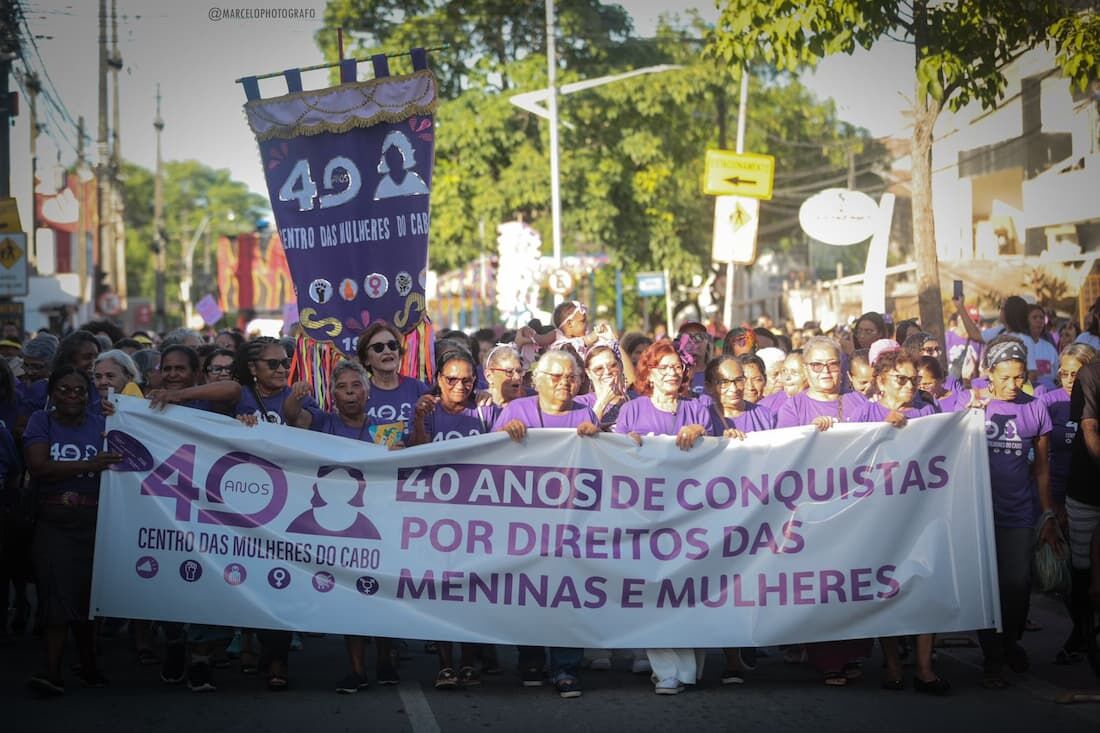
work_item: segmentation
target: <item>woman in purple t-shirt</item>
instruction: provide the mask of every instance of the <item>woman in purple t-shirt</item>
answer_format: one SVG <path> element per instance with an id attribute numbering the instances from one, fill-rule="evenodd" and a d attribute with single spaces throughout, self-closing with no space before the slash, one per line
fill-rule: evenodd
<path id="1" fill-rule="evenodd" d="M 610 431 L 617 422 L 619 411 L 628 399 L 624 377 L 623 364 L 613 349 L 607 346 L 599 345 L 589 350 L 585 358 L 585 368 L 592 391 L 577 397 L 576 401 L 591 407 L 599 421 L 601 429 Z"/>
<path id="2" fill-rule="evenodd" d="M 1009 685 L 1002 675 L 1003 664 L 1019 674 L 1030 668 L 1027 655 L 1019 643 L 1027 616 L 1030 591 L 1032 553 L 1037 525 L 1040 540 L 1055 548 L 1057 540 L 1056 522 L 1051 498 L 1049 474 L 1049 441 L 1051 422 L 1044 404 L 1024 393 L 1022 388 L 1028 376 L 1026 347 L 1014 336 L 1000 336 L 989 343 L 985 356 L 985 365 L 989 376 L 988 399 L 984 404 L 988 447 L 1002 623 L 1002 633 L 989 628 L 978 632 L 984 656 L 984 686 L 990 689 L 1004 689 Z M 1036 494 L 1041 514 L 1037 524 L 1035 513 Z"/>
<path id="3" fill-rule="evenodd" d="M 534 369 L 533 382 L 537 395 L 516 399 L 507 403 L 493 426 L 493 430 L 506 432 L 517 443 L 523 440 L 529 428 L 572 428 L 581 436 L 592 436 L 599 433 L 596 417 L 590 408 L 574 400 L 581 379 L 580 366 L 571 354 L 562 350 L 549 350 L 542 355 Z M 583 648 L 553 648 L 549 649 L 550 671 L 556 690 L 562 698 L 576 698 L 582 694 L 578 673 L 583 654 Z M 524 686 L 538 686 L 542 684 L 547 651 L 544 647 L 520 646 L 518 650 L 521 679 Z"/>
<path id="4" fill-rule="evenodd" d="M 46 626 L 47 671 L 31 676 L 30 685 L 44 695 L 63 695 L 62 657 L 69 626 L 73 630 L 81 665 L 80 676 L 87 687 L 104 687 L 108 682 L 99 670 L 95 651 L 94 622 L 89 620 L 89 610 L 100 473 L 122 459 L 118 453 L 103 451 L 104 417 L 88 412 L 88 401 L 93 389 L 85 371 L 71 364 L 58 367 L 48 379 L 47 390 L 51 407 L 31 414 L 24 435 L 25 464 L 30 474 L 40 507 L 34 539 L 34 553 L 39 609 Z"/>
<path id="5" fill-rule="evenodd" d="M 416 379 L 400 375 L 400 369 L 404 353 L 403 336 L 395 327 L 384 321 L 379 320 L 371 323 L 359 337 L 357 348 L 358 359 L 370 376 L 370 393 L 367 404 L 367 414 L 371 421 L 379 424 L 400 423 L 404 441 L 408 442 L 413 411 L 418 399 L 430 389 L 428 385 Z"/>
<path id="6" fill-rule="evenodd" d="M 912 355 L 905 351 L 895 350 L 880 354 L 874 363 L 872 380 L 874 400 L 869 404 L 863 422 L 885 422 L 900 428 L 909 420 L 938 413 L 934 404 L 920 402 L 917 384 L 919 380 L 917 363 Z M 950 684 L 935 673 L 932 663 L 934 634 L 919 634 L 916 643 L 916 674 L 914 680 L 914 689 L 927 694 L 942 695 L 949 693 Z M 904 690 L 904 680 L 897 639 L 893 637 L 880 638 L 887 675 L 881 686 L 887 690 Z"/>
<path id="7" fill-rule="evenodd" d="M 774 429 L 775 424 L 774 414 L 764 405 L 750 403 L 744 399 L 746 380 L 741 362 L 734 356 L 722 356 L 711 360 L 706 367 L 705 373 L 707 392 L 711 399 L 712 431 L 713 435 L 743 439 L 745 433 Z"/>
<path id="8" fill-rule="evenodd" d="M 780 408 L 777 417 L 777 428 L 813 425 L 824 432 L 837 422 L 859 422 L 863 420 L 868 404 L 864 396 L 856 392 L 842 393 L 842 368 L 840 347 L 836 342 L 826 336 L 815 336 L 803 345 L 803 372 L 808 384 L 808 389 L 792 397 Z M 826 685 L 839 687 L 863 675 L 858 659 L 868 656 L 873 645 L 869 640 L 852 640 L 806 644 L 807 660 L 822 673 Z"/>
<path id="9" fill-rule="evenodd" d="M 440 357 L 436 388 L 419 398 L 415 406 L 412 430 L 412 445 L 455 439 L 489 432 L 493 422 L 487 419 L 489 412 L 474 403 L 473 396 L 476 383 L 476 363 L 469 353 L 459 348 L 444 352 Z"/>
<path id="10" fill-rule="evenodd" d="M 639 395 L 621 408 L 615 432 L 629 435 L 641 446 L 643 435 L 675 435 L 677 446 L 682 450 L 690 450 L 699 438 L 713 433 L 712 418 L 706 403 L 689 397 L 685 376 L 691 374 L 675 347 L 669 341 L 659 341 L 648 347 L 639 361 L 635 385 Z M 701 677 L 705 655 L 704 650 L 690 649 L 648 648 L 646 652 L 652 669 L 656 694 L 673 695 L 683 691 L 685 685 L 696 683 Z"/>

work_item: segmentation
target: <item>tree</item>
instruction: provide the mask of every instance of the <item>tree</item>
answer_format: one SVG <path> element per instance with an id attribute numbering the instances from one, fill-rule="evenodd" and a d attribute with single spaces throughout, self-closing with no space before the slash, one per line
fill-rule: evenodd
<path id="1" fill-rule="evenodd" d="M 914 47 L 915 94 L 913 111 L 912 160 L 913 231 L 917 258 L 920 317 L 924 327 L 942 338 L 943 318 L 932 208 L 931 163 L 934 124 L 943 109 L 959 110 L 972 100 L 992 109 L 1003 95 L 1006 84 L 1003 68 L 1039 43 L 1055 42 L 1057 63 L 1072 82 L 1082 89 L 1100 68 L 1100 28 L 1096 11 L 1075 12 L 1074 3 L 1063 0 L 816 0 L 722 0 L 719 20 L 708 49 L 712 55 L 734 65 L 764 61 L 781 70 L 795 70 L 838 52 L 852 53 L 857 44 L 866 49 L 885 38 L 907 42 Z"/>
<path id="2" fill-rule="evenodd" d="M 270 208 L 266 199 L 250 192 L 246 184 L 232 179 L 227 169 L 213 169 L 195 160 L 165 162 L 164 167 L 164 211 L 168 269 L 166 276 L 167 301 L 170 307 L 180 301 L 175 297 L 182 272 L 183 244 L 193 236 L 205 216 L 209 216 L 208 234 L 214 242 L 221 235 L 233 235 L 252 228 L 256 220 Z M 150 170 L 129 162 L 123 162 L 122 173 L 126 228 L 127 284 L 130 296 L 154 296 L 155 260 L 152 248 L 155 240 L 153 229 L 153 201 L 154 177 Z"/>

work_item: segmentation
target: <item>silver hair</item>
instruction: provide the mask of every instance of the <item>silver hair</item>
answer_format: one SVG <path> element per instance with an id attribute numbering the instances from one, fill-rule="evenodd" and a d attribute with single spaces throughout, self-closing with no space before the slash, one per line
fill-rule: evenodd
<path id="1" fill-rule="evenodd" d="M 122 368 L 123 372 L 127 374 L 130 381 L 137 381 L 139 373 L 139 371 L 132 358 L 122 350 L 112 349 L 102 353 L 94 360 L 94 366 L 106 361 L 112 361 Z"/>
<path id="2" fill-rule="evenodd" d="M 369 376 L 363 366 L 357 361 L 346 359 L 342 359 L 333 367 L 332 374 L 332 382 L 335 383 L 338 378 L 346 371 L 352 371 L 359 375 L 363 380 L 364 384 L 369 384 Z"/>
<path id="3" fill-rule="evenodd" d="M 52 363 L 57 353 L 58 343 L 57 339 L 45 338 L 40 336 L 32 339 L 23 345 L 22 354 L 25 358 L 40 359 L 48 363 Z"/>
<path id="4" fill-rule="evenodd" d="M 490 370 L 504 358 L 511 357 L 515 359 L 522 365 L 522 357 L 517 347 L 511 343 L 497 343 L 486 356 L 484 367 Z"/>
<path id="5" fill-rule="evenodd" d="M 1087 344 L 1081 343 L 1071 343 L 1061 351 L 1060 358 L 1068 357 L 1076 359 L 1083 365 L 1089 364 L 1097 355 L 1097 351 Z"/>
<path id="6" fill-rule="evenodd" d="M 830 350 L 839 358 L 841 351 L 838 343 L 833 339 L 826 336 L 821 335 L 812 337 L 804 342 L 801 349 L 804 358 L 808 354 L 815 349 L 822 349 L 826 348 Z"/>
<path id="7" fill-rule="evenodd" d="M 187 345 L 187 340 L 193 338 L 201 344 L 203 340 L 201 336 L 193 330 L 183 328 L 179 328 L 171 331 L 164 336 L 160 343 L 160 350 L 162 351 L 168 347 L 176 344 Z"/>
<path id="8" fill-rule="evenodd" d="M 536 371 L 545 372 L 550 363 L 556 361 L 567 361 L 575 374 L 580 375 L 581 368 L 576 359 L 572 354 L 567 351 L 560 349 L 552 349 L 543 353 L 536 364 Z"/>

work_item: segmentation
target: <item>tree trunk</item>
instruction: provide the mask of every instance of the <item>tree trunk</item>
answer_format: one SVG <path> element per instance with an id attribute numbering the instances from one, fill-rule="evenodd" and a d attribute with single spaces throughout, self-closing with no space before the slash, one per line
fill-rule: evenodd
<path id="1" fill-rule="evenodd" d="M 944 341 L 944 319 L 939 277 L 938 260 L 932 203 L 932 156 L 933 128 L 942 106 L 940 102 L 929 97 L 918 85 L 914 110 L 914 128 L 912 140 L 912 176 L 911 180 L 912 198 L 913 233 L 918 275 L 918 302 L 921 327 L 925 331 L 933 334 L 942 345 Z"/>

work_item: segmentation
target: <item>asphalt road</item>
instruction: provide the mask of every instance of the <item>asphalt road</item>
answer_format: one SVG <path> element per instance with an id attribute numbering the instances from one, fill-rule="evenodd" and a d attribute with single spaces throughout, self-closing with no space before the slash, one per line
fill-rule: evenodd
<path id="1" fill-rule="evenodd" d="M 411 731 L 415 732 L 500 730 L 513 731 L 681 731 L 762 730 L 914 732 L 975 731 L 1100 731 L 1100 704 L 1059 705 L 1052 702 L 1056 693 L 1083 688 L 1100 693 L 1100 682 L 1085 665 L 1055 666 L 1053 657 L 1068 628 L 1062 611 L 1053 599 L 1035 597 L 1031 617 L 1045 628 L 1024 637 L 1034 665 L 1028 674 L 1010 676 L 1014 686 L 1005 692 L 982 689 L 979 650 L 957 647 L 938 650 L 937 670 L 954 685 L 951 697 L 933 699 L 911 691 L 881 691 L 882 670 L 878 652 L 866 663 L 864 679 L 844 689 L 826 688 L 810 667 L 787 664 L 775 651 L 763 659 L 744 687 L 722 686 L 717 678 L 724 665 L 719 650 L 710 651 L 702 684 L 680 696 L 655 696 L 647 678 L 629 674 L 629 657 L 616 655 L 612 671 L 584 671 L 584 697 L 562 701 L 550 687 L 522 688 L 514 672 L 515 650 L 500 648 L 505 674 L 486 678 L 480 688 L 444 692 L 433 690 L 436 657 L 423 651 L 423 642 L 410 640 L 400 668 L 403 683 L 394 687 L 376 687 L 348 696 L 335 694 L 332 685 L 348 671 L 342 640 L 336 637 L 305 637 L 303 651 L 291 655 L 291 689 L 284 693 L 267 693 L 261 679 L 242 676 L 237 666 L 215 672 L 217 692 L 195 695 L 182 686 L 162 685 L 158 667 L 138 667 L 125 637 L 102 642 L 102 668 L 113 683 L 105 690 L 82 689 L 71 673 L 64 698 L 37 700 L 25 687 L 28 674 L 42 668 L 42 643 L 27 636 L 0 650 L 0 729 L 3 733 L 170 731 L 196 733 L 278 731 Z"/>

